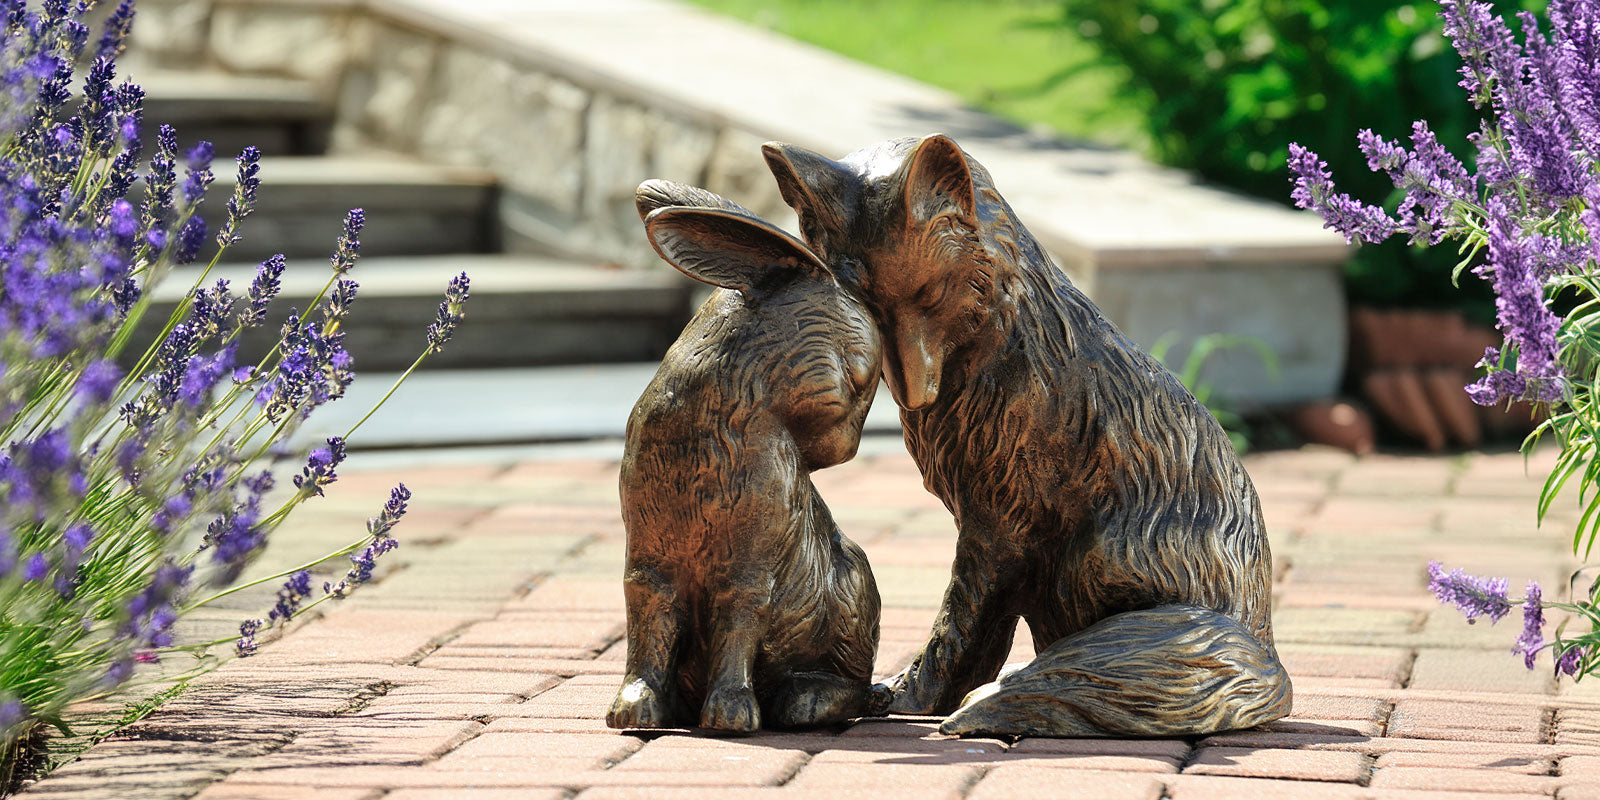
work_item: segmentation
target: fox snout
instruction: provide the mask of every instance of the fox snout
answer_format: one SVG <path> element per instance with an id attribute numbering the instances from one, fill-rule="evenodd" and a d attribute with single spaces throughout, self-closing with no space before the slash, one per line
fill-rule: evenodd
<path id="1" fill-rule="evenodd" d="M 944 362 L 944 351 L 927 320 L 916 317 L 896 322 L 892 334 L 886 337 L 884 377 L 897 404 L 906 410 L 917 410 L 929 406 L 937 399 Z"/>

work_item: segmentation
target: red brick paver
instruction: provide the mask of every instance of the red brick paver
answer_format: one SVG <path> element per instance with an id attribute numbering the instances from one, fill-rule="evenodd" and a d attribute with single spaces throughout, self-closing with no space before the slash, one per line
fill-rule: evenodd
<path id="1" fill-rule="evenodd" d="M 602 722 L 623 670 L 622 526 L 615 498 L 616 463 L 542 461 L 363 472 L 353 460 L 347 483 L 379 493 L 400 477 L 413 487 L 417 509 L 379 581 L 247 660 L 229 663 L 133 726 L 25 791 L 23 797 L 377 800 L 762 800 L 766 798 L 989 800 L 1037 798 L 1435 800 L 1454 797 L 1600 800 L 1600 684 L 1556 684 L 1546 663 L 1530 674 L 1509 651 L 1516 625 L 1471 626 L 1427 596 L 1426 563 L 1432 558 L 1521 581 L 1563 576 L 1577 565 L 1564 543 L 1568 508 L 1537 530 L 1531 515 L 1545 453 L 1526 477 L 1517 453 L 1437 458 L 1379 455 L 1360 460 L 1328 450 L 1267 453 L 1246 459 L 1263 497 L 1279 579 L 1275 587 L 1277 643 L 1296 686 L 1291 716 L 1258 729 L 1193 739 L 954 739 L 937 734 L 937 719 L 868 719 L 835 730 L 717 738 L 684 731 L 628 736 Z M 906 456 L 868 456 L 816 476 L 841 525 L 867 549 L 885 599 L 878 672 L 890 674 L 921 648 L 948 573 L 955 529 Z M 295 537 L 361 521 L 353 504 L 309 511 L 296 519 Z M 1021 631 L 1011 660 L 1032 658 L 1031 640 Z"/>

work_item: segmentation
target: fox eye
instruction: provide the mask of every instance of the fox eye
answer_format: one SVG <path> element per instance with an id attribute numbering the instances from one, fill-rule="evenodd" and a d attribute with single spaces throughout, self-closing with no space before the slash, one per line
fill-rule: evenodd
<path id="1" fill-rule="evenodd" d="M 820 244 L 821 228 L 810 214 L 800 216 L 800 227 L 803 240 L 821 255 Z"/>

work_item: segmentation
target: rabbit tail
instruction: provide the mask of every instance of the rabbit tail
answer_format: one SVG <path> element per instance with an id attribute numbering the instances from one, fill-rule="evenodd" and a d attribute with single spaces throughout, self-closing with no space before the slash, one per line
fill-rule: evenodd
<path id="1" fill-rule="evenodd" d="M 1191 736 L 1245 728 L 1275 720 L 1289 713 L 1293 696 L 1290 681 L 1272 646 L 1259 640 L 1237 621 L 1213 610 L 1187 605 L 1169 605 L 1113 615 L 1084 630 L 1058 640 L 1027 665 L 971 692 L 961 707 L 941 725 L 941 733 L 1056 737 Z"/>

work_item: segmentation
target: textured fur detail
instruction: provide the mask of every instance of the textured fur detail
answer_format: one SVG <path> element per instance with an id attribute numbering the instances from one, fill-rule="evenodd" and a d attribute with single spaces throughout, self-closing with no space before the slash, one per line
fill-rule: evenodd
<path id="1" fill-rule="evenodd" d="M 864 553 L 838 529 L 808 473 L 852 458 L 878 379 L 879 339 L 870 319 L 799 242 L 704 190 L 651 181 L 638 192 L 654 243 L 680 269 L 745 288 L 715 290 L 672 347 L 630 416 L 620 478 L 621 503 L 626 531 L 627 674 L 607 719 L 612 728 L 701 727 L 738 731 L 835 723 L 867 711 L 879 621 L 879 597 Z M 662 206 L 673 199 L 702 203 L 703 209 Z"/>
<path id="2" fill-rule="evenodd" d="M 958 710 L 941 725 L 942 733 L 966 735 L 1125 736 L 1174 736 L 1195 734 L 1193 720 L 1208 720 L 1215 731 L 1246 728 L 1282 717 L 1290 705 L 1289 681 L 1273 652 L 1231 618 L 1194 606 L 1165 606 L 1116 614 L 1052 645 L 1028 665 L 974 691 Z"/>
<path id="3" fill-rule="evenodd" d="M 1051 261 L 994 188 L 986 171 L 943 137 L 890 141 L 852 154 L 839 163 L 808 155 L 806 172 L 826 174 L 836 196 L 850 201 L 818 209 L 796 205 L 808 243 L 872 312 L 885 336 L 885 375 L 901 408 L 906 442 L 930 489 L 952 511 L 960 532 L 952 577 L 929 641 L 907 670 L 891 682 L 896 712 L 947 713 L 973 688 L 997 676 L 1018 618 L 1026 619 L 1038 651 L 1060 653 L 1033 673 L 1047 686 L 1090 680 L 1096 666 L 1133 658 L 1164 669 L 1108 672 L 1101 705 L 1128 716 L 1114 724 L 1103 714 L 1039 709 L 1040 718 L 1011 732 L 1064 735 L 1111 735 L 1140 730 L 1198 734 L 1274 719 L 1289 711 L 1290 686 L 1272 647 L 1270 599 L 1271 559 L 1256 493 L 1222 428 L 1176 378 L 1118 331 Z M 1234 628 L 1192 620 L 1195 635 L 1233 654 L 1191 660 L 1189 639 L 1079 637 L 1098 623 L 1139 628 L 1139 614 L 1174 605 L 1207 610 L 1235 622 Z M 986 720 L 1027 718 L 1039 696 L 1020 691 L 997 694 L 982 710 Z M 950 157 L 964 159 L 976 204 L 970 213 L 949 198 Z M 1232 692 L 1192 706 L 1173 702 L 1172 691 L 1185 686 L 1224 686 Z M 767 145 L 769 164 L 799 149 Z M 1251 673 L 1235 680 L 1224 663 Z M 916 183 L 927 175 L 940 176 L 938 186 Z"/>

